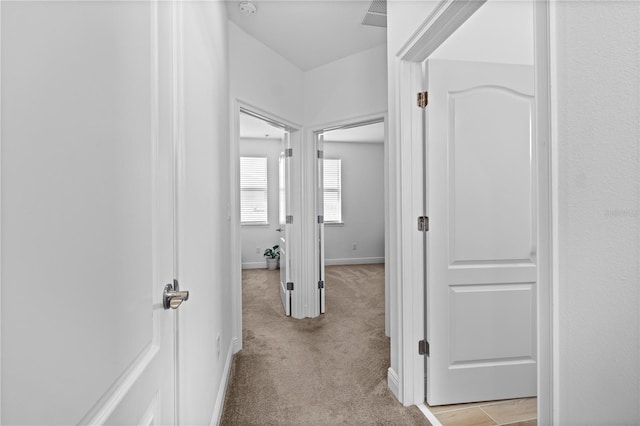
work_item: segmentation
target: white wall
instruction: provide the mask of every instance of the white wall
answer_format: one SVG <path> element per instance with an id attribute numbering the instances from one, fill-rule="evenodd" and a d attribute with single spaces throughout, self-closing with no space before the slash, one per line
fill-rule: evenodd
<path id="1" fill-rule="evenodd" d="M 640 179 L 639 132 L 640 96 L 639 42 L 640 2 L 558 2 L 555 23 L 557 53 L 552 58 L 557 64 L 558 201 L 559 277 L 559 363 L 558 367 L 559 425 L 640 424 L 639 325 L 639 288 L 640 276 L 639 223 Z"/>
<path id="2" fill-rule="evenodd" d="M 278 243 L 280 234 L 275 229 L 282 227 L 279 223 L 279 156 L 283 148 L 281 140 L 271 139 L 248 139 L 242 138 L 240 142 L 240 156 L 259 157 L 267 156 L 268 192 L 268 225 L 241 225 L 242 263 L 243 269 L 254 268 L 266 268 L 266 261 L 263 255 L 264 250 Z"/>
<path id="3" fill-rule="evenodd" d="M 238 99 L 275 115 L 295 123 L 303 123 L 303 72 L 295 66 L 271 49 L 245 32 L 233 22 L 229 21 L 230 77 L 230 89 L 232 99 Z"/>
<path id="4" fill-rule="evenodd" d="M 381 45 L 308 71 L 304 75 L 304 122 L 307 127 L 329 123 L 386 111 L 387 105 L 386 45 Z"/>
<path id="5" fill-rule="evenodd" d="M 181 2 L 184 12 L 184 70 L 183 74 L 184 120 L 184 146 L 180 162 L 182 171 L 179 177 L 179 229 L 178 249 L 179 263 L 178 278 L 183 288 L 191 291 L 191 297 L 179 311 L 179 416 L 181 424 L 208 424 L 215 423 L 221 411 L 224 391 L 231 358 L 232 321 L 230 247 L 231 237 L 228 212 L 230 195 L 228 181 L 230 173 L 229 130 L 229 81 L 226 8 L 223 2 Z M 220 338 L 219 349 L 216 340 L 219 334 Z"/>
<path id="6" fill-rule="evenodd" d="M 507 1 L 489 0 L 484 4 L 470 18 L 439 47 L 432 54 L 429 58 L 499 63 L 533 65 L 534 50 L 533 31 L 533 2 L 529 0 Z"/>
<path id="7" fill-rule="evenodd" d="M 383 143 L 343 142 L 324 142 L 324 158 L 340 158 L 342 162 L 342 208 L 343 224 L 325 224 L 325 261 L 327 265 L 336 264 L 384 263 L 384 204 Z M 355 242 L 357 250 L 351 249 Z"/>

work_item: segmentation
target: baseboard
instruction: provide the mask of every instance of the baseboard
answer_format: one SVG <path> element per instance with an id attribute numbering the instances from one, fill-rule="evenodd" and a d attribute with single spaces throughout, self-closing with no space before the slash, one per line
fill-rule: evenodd
<path id="1" fill-rule="evenodd" d="M 343 265 L 366 264 L 375 264 L 384 263 L 385 261 L 384 257 L 367 257 L 363 258 L 352 258 L 330 259 L 325 259 L 325 266 L 338 265 Z"/>
<path id="2" fill-rule="evenodd" d="M 211 426 L 216 426 L 220 424 L 225 398 L 227 391 L 230 375 L 232 362 L 234 354 L 233 350 L 234 348 L 234 344 L 233 340 L 229 347 L 219 387 L 217 396 L 211 421 Z"/>
<path id="3" fill-rule="evenodd" d="M 266 261 L 262 262 L 250 262 L 242 263 L 242 269 L 266 269 L 267 265 Z"/>
<path id="4" fill-rule="evenodd" d="M 389 388 L 397 400 L 401 402 L 400 393 L 399 379 L 397 373 L 390 367 L 388 367 L 387 382 Z"/>
<path id="5" fill-rule="evenodd" d="M 232 344 L 233 352 L 234 354 L 240 352 L 242 349 L 242 340 L 234 337 L 232 340 Z"/>

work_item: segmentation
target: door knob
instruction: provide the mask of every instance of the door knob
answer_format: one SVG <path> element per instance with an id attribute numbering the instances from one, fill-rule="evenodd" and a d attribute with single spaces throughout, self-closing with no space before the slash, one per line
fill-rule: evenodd
<path id="1" fill-rule="evenodd" d="M 281 228 L 277 228 L 276 230 L 277 232 L 281 232 L 284 230 Z"/>
<path id="2" fill-rule="evenodd" d="M 175 279 L 173 284 L 169 283 L 164 286 L 163 297 L 163 305 L 164 309 L 177 309 L 182 303 L 184 301 L 188 300 L 189 296 L 189 291 L 180 291 L 178 281 Z"/>

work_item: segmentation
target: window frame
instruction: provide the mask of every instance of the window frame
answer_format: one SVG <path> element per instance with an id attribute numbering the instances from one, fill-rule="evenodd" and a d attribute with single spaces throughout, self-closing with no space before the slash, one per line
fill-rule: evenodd
<path id="1" fill-rule="evenodd" d="M 269 226 L 269 184 L 268 157 L 259 155 L 246 155 L 244 156 L 240 156 L 240 198 L 240 222 L 241 226 Z M 264 203 L 265 207 L 264 212 L 264 220 L 244 220 L 243 213 L 243 191 L 247 191 L 264 192 Z M 264 160 L 264 187 L 260 186 L 249 186 L 243 187 L 243 159 Z"/>
<path id="2" fill-rule="evenodd" d="M 343 208 L 342 203 L 342 190 L 343 192 L 342 183 L 342 158 L 334 157 L 330 157 L 328 158 L 323 158 L 323 220 L 324 224 L 338 226 L 344 224 Z M 329 220 L 326 213 L 326 196 L 328 192 L 337 193 L 337 203 L 338 216 L 336 220 Z M 337 188 L 327 189 L 326 179 L 327 167 L 327 161 L 338 161 L 337 176 Z"/>

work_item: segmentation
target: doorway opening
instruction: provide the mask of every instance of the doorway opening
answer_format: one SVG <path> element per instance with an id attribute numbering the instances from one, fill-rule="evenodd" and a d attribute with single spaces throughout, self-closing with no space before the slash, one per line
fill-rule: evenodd
<path id="1" fill-rule="evenodd" d="M 423 87 L 430 96 L 430 102 L 423 108 L 424 132 L 424 213 L 435 225 L 424 233 L 425 261 L 425 340 L 432 350 L 425 355 L 426 399 L 430 406 L 535 397 L 537 393 L 536 305 L 537 277 L 537 186 L 534 169 L 537 153 L 533 137 L 534 90 L 533 1 L 505 2 L 488 0 L 422 62 Z M 529 399 L 517 405 L 526 408 L 515 421 L 535 420 L 535 400 Z M 491 420 L 491 415 L 481 409 L 480 414 Z M 490 43 L 491 49 L 479 48 Z"/>
<path id="2" fill-rule="evenodd" d="M 398 294 L 401 327 L 399 397 L 407 403 L 441 405 L 538 396 L 535 416 L 546 422 L 550 397 L 550 290 L 550 188 L 548 126 L 546 2 L 503 2 L 488 0 L 439 7 L 397 55 L 396 68 L 400 88 L 396 102 L 400 126 L 398 144 L 393 148 L 401 161 L 392 175 L 411 186 L 404 206 L 405 194 L 400 191 L 402 222 L 416 214 L 428 221 L 420 236 L 401 237 L 403 282 Z M 427 92 L 428 105 L 422 110 L 415 105 L 416 94 Z M 415 355 L 414 336 L 420 336 L 420 352 Z M 501 8 L 511 8 L 508 17 Z M 412 284 L 420 278 L 424 286 Z M 515 15 L 523 24 L 513 23 Z M 409 229 L 409 221 L 399 229 Z"/>
<path id="3" fill-rule="evenodd" d="M 385 197 L 384 168 L 385 121 L 383 116 L 370 119 L 326 127 L 313 132 L 317 162 L 315 177 L 317 225 L 317 277 L 318 281 L 317 304 L 320 315 L 326 312 L 326 292 L 331 290 L 331 280 L 327 278 L 327 268 L 331 268 L 337 272 L 342 265 L 385 265 Z M 370 266 L 372 271 L 380 268 Z"/>
<path id="4" fill-rule="evenodd" d="M 269 289 L 280 293 L 281 306 L 277 308 L 286 316 L 299 316 L 300 306 L 294 285 L 298 272 L 295 250 L 299 233 L 293 226 L 291 218 L 295 213 L 297 196 L 292 195 L 300 191 L 294 176 L 297 169 L 292 163 L 293 145 L 300 143 L 300 132 L 298 126 L 253 107 L 237 102 L 235 111 L 234 140 L 231 156 L 232 168 L 232 198 L 234 202 L 230 214 L 235 237 L 231 240 L 234 262 L 238 265 L 233 293 L 236 310 L 234 327 L 235 353 L 242 348 L 242 270 L 271 268 L 271 273 L 277 275 L 278 288 Z"/>

